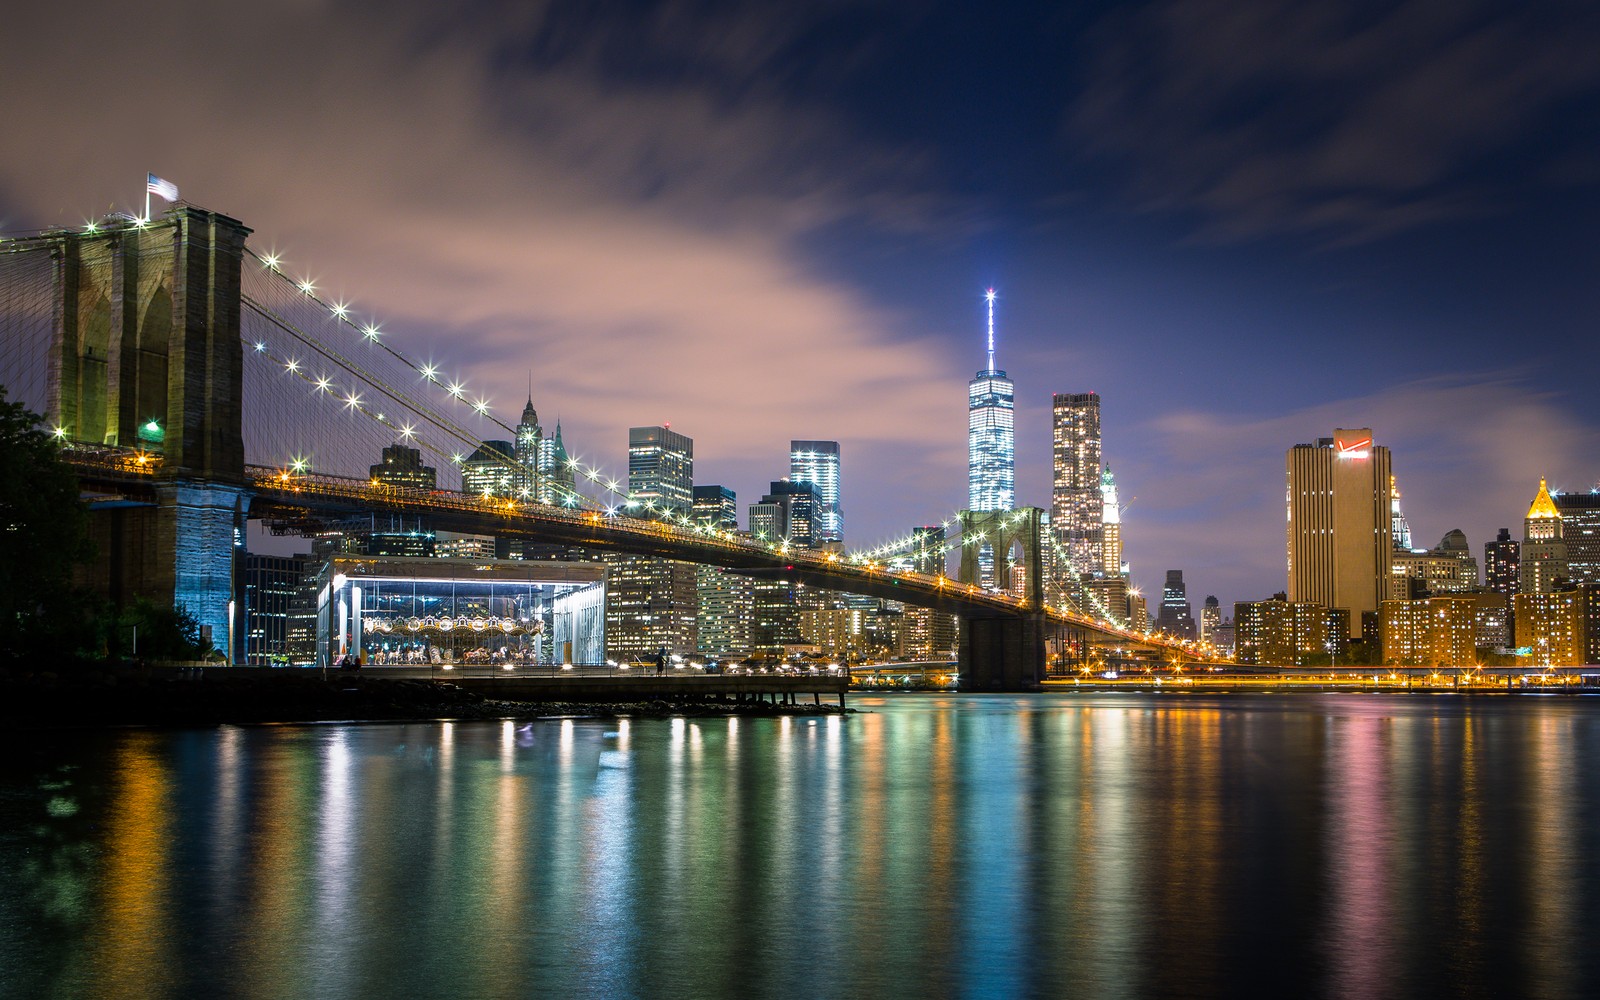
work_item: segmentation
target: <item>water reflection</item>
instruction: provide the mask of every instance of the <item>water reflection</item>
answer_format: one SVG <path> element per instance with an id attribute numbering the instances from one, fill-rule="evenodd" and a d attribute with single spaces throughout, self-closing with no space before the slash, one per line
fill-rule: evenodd
<path id="1" fill-rule="evenodd" d="M 1595 827 L 1600 788 L 1584 762 L 1597 747 L 1593 708 L 1570 698 L 1422 699 L 1350 696 L 1220 699 L 1119 696 L 1009 698 L 940 695 L 859 700 L 852 718 L 641 720 L 254 728 L 37 737 L 11 745 L 0 779 L 0 960 L 7 995 L 507 995 L 642 996 L 871 995 L 875 996 L 1595 995 L 1596 963 L 1578 944 L 1600 929 Z"/>

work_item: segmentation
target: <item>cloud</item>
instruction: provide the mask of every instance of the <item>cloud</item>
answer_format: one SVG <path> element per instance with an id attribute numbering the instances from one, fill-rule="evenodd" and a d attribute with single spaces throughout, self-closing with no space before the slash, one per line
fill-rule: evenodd
<path id="1" fill-rule="evenodd" d="M 1115 466 L 1122 493 L 1141 497 L 1124 519 L 1124 536 L 1136 579 L 1151 590 L 1167 568 L 1185 568 L 1193 599 L 1217 593 L 1225 602 L 1260 599 L 1285 588 L 1284 455 L 1291 446 L 1330 436 L 1336 427 L 1371 427 L 1377 444 L 1387 447 L 1416 545 L 1433 546 L 1449 529 L 1462 528 L 1476 552 L 1503 526 L 1520 538 L 1520 523 L 1542 475 L 1566 491 L 1589 489 L 1595 470 L 1579 460 L 1593 434 L 1552 396 L 1541 392 L 1518 374 L 1460 374 L 1435 377 L 1390 387 L 1365 396 L 1309 406 L 1288 414 L 1264 419 L 1223 411 L 1169 413 L 1150 420 L 1141 430 L 1147 446 Z"/>
<path id="2" fill-rule="evenodd" d="M 1516 6 L 1449 0 L 1323 5 L 1274 1 L 1244 4 L 1218 0 L 1166 0 L 1112 13 L 1090 36 L 1086 87 L 1068 114 L 1068 130 L 1093 153 L 1130 170 L 1129 195 L 1147 210 L 1184 212 L 1197 217 L 1202 239 L 1237 240 L 1282 233 L 1303 233 L 1338 242 L 1361 242 L 1459 215 L 1500 210 L 1506 191 L 1538 165 L 1495 163 L 1518 140 L 1563 111 L 1564 102 L 1594 92 L 1600 69 L 1592 55 L 1600 35 L 1600 18 L 1586 5 L 1562 2 Z"/>
<path id="3" fill-rule="evenodd" d="M 959 367 L 906 317 L 811 269 L 799 247 L 807 235 L 845 219 L 915 230 L 943 209 L 918 190 L 919 156 L 864 140 L 824 111 L 788 100 L 762 80 L 762 70 L 807 23 L 791 15 L 724 20 L 671 8 L 633 27 L 626 47 L 610 43 L 625 21 L 595 23 L 564 5 L 499 7 L 441 20 L 430 5 L 388 7 L 380 16 L 340 4 L 270 5 L 153 4 L 134 9 L 107 3 L 65 14 L 38 4 L 9 18 L 8 35 L 29 40 L 0 65 L 0 85 L 14 98 L 5 123 L 7 146 L 32 152 L 0 162 L 0 187 L 41 224 L 74 224 L 99 213 L 115 192 L 138 205 L 146 169 L 178 182 L 185 197 L 254 226 L 256 246 L 281 252 L 290 271 L 379 318 L 397 346 L 460 369 L 514 423 L 532 368 L 535 402 L 547 421 L 560 415 L 570 448 L 622 475 L 627 426 L 668 422 L 696 438 L 699 481 L 731 480 L 745 503 L 786 471 L 790 438 L 837 438 L 843 443 L 848 511 L 854 496 L 922 495 L 961 467 L 953 448 L 929 451 L 929 428 L 949 423 L 951 442 L 960 442 L 960 410 L 927 385 L 960 385 Z M 617 67 L 625 52 L 650 66 Z M 865 530 L 884 535 L 903 526 L 883 523 Z"/>

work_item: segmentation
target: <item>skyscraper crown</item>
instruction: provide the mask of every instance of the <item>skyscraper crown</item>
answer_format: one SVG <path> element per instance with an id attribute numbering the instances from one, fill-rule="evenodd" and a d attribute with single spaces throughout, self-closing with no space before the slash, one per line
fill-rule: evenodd
<path id="1" fill-rule="evenodd" d="M 1539 490 L 1526 516 L 1528 520 L 1544 520 L 1553 519 L 1560 520 L 1560 514 L 1551 497 L 1545 479 L 1541 477 Z"/>

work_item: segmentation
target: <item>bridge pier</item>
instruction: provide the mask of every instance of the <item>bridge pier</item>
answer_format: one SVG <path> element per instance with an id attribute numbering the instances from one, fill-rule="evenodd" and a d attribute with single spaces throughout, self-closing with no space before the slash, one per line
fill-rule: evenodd
<path id="1" fill-rule="evenodd" d="M 119 606 L 140 595 L 160 605 L 184 605 L 221 650 L 228 649 L 231 604 L 237 605 L 234 561 L 248 503 L 242 434 L 241 266 L 248 229 L 228 216 L 180 205 L 150 225 L 61 234 L 55 253 L 55 307 L 48 375 L 48 416 L 70 442 L 138 448 L 160 456 L 153 504 L 97 511 L 90 523 L 101 557 L 84 582 Z"/>
<path id="2" fill-rule="evenodd" d="M 1016 616 L 962 619 L 958 655 L 961 691 L 1021 692 L 1038 690 L 1045 676 L 1047 623 L 1042 613 Z"/>

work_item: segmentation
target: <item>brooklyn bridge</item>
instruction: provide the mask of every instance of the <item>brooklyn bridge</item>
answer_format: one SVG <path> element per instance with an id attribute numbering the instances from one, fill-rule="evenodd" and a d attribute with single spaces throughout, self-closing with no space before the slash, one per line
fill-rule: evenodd
<path id="1" fill-rule="evenodd" d="M 0 380 L 12 398 L 44 414 L 90 501 L 99 556 L 92 582 L 113 601 L 139 596 L 184 605 L 215 634 L 226 634 L 239 603 L 235 567 L 250 518 L 305 531 L 358 514 L 402 515 L 432 528 L 674 559 L 949 612 L 960 619 L 959 659 L 962 690 L 1030 690 L 1044 679 L 1047 660 L 1079 665 L 1117 651 L 1190 658 L 1185 646 L 1132 629 L 1100 610 L 1082 587 L 1057 577 L 1037 508 L 946 515 L 961 568 L 954 576 L 891 570 L 894 545 L 859 553 L 816 550 L 722 530 L 638 499 L 597 468 L 578 467 L 571 486 L 507 496 L 389 485 L 369 478 L 365 468 L 383 447 L 401 440 L 454 468 L 488 436 L 512 429 L 433 361 L 419 362 L 391 346 L 382 329 L 281 270 L 277 259 L 250 246 L 251 229 L 225 215 L 180 203 L 158 218 L 113 217 L 78 228 L 21 233 L 0 238 Z M 996 589 L 978 586 L 978 549 L 995 550 Z"/>

